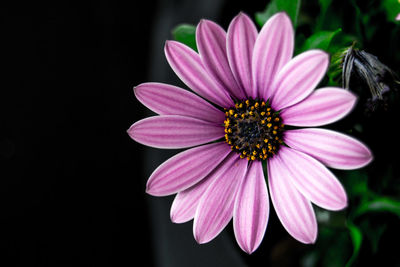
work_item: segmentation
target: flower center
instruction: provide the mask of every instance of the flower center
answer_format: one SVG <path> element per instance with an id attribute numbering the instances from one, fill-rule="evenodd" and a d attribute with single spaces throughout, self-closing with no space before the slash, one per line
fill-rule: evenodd
<path id="1" fill-rule="evenodd" d="M 264 160 L 272 156 L 278 151 L 281 144 L 284 129 L 284 125 L 278 113 L 271 108 L 268 102 L 261 100 L 250 98 L 242 102 L 236 102 L 234 107 L 225 110 L 225 119 L 224 123 L 225 129 L 225 142 L 229 144 L 232 150 L 240 154 L 240 158 L 246 158 L 249 160 Z"/>

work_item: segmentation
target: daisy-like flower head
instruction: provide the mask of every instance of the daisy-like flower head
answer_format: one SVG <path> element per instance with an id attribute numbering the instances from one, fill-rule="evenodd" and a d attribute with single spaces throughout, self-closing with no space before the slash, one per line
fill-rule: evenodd
<path id="1" fill-rule="evenodd" d="M 145 83 L 135 87 L 134 92 L 139 101 L 159 115 L 141 120 L 132 125 L 128 131 L 131 138 L 140 143 L 153 147 L 174 149 L 189 148 L 166 161 L 153 172 L 147 183 L 147 193 L 156 196 L 176 195 L 171 208 L 171 220 L 176 223 L 183 223 L 193 219 L 193 232 L 197 243 L 206 243 L 216 237 L 233 218 L 234 234 L 239 245 L 246 253 L 252 253 L 260 244 L 266 230 L 270 210 L 269 197 L 282 224 L 291 236 L 303 243 L 314 243 L 317 235 L 317 222 L 311 203 L 329 210 L 340 210 L 347 206 L 347 198 L 344 188 L 327 167 L 342 169 L 353 169 L 365 166 L 372 160 L 372 153 L 363 143 L 349 136 L 328 129 L 308 128 L 288 129 L 287 125 L 299 127 L 316 127 L 334 122 L 349 114 L 356 102 L 356 97 L 347 90 L 331 87 L 314 90 L 326 72 L 329 62 L 329 56 L 321 50 L 310 50 L 292 58 L 294 46 L 294 31 L 289 17 L 284 13 L 278 13 L 269 19 L 259 33 L 251 19 L 241 12 L 231 22 L 227 32 L 212 21 L 203 20 L 197 25 L 196 40 L 199 53 L 178 42 L 168 40 L 165 45 L 165 53 L 170 66 L 180 78 L 194 93 L 174 86 L 160 83 Z M 262 162 L 266 162 L 267 180 L 263 168 Z"/>

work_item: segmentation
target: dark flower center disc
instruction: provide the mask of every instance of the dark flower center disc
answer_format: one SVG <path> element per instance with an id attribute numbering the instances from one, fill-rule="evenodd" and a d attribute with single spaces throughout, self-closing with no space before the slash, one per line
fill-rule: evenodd
<path id="1" fill-rule="evenodd" d="M 225 119 L 224 123 L 225 129 L 225 142 L 229 144 L 232 150 L 240 154 L 240 158 L 246 158 L 249 160 L 264 160 L 276 154 L 282 142 L 284 126 L 278 112 L 274 111 L 270 106 L 268 102 L 261 100 L 250 98 L 242 102 L 236 102 L 234 107 L 225 109 Z"/>

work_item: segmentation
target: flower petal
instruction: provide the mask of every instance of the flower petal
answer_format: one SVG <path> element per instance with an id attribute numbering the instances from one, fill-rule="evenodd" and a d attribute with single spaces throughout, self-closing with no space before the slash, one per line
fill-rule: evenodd
<path id="1" fill-rule="evenodd" d="M 164 196 L 173 194 L 186 189 L 192 186 L 201 180 L 211 172 L 226 156 L 231 151 L 228 145 L 224 142 L 223 142 L 204 145 L 187 150 L 180 153 L 171 158 L 162 164 L 153 172 L 148 181 L 146 192 L 155 196 Z"/>
<path id="2" fill-rule="evenodd" d="M 203 99 L 188 91 L 175 86 L 159 83 L 143 83 L 134 88 L 134 92 L 136 97 L 140 102 L 153 111 L 161 115 L 181 115 L 201 119 L 207 121 L 218 123 L 222 123 L 225 117 L 223 112 L 219 110 Z"/>
<path id="3" fill-rule="evenodd" d="M 247 161 L 236 157 L 231 164 L 227 165 L 224 173 L 209 186 L 200 201 L 194 218 L 193 229 L 194 236 L 197 242 L 201 244 L 210 241 L 218 235 L 229 222 L 232 218 L 235 199 L 237 190 L 245 175 L 247 168 Z"/>
<path id="4" fill-rule="evenodd" d="M 217 24 L 211 21 L 202 19 L 197 27 L 196 32 L 196 41 L 200 56 L 204 65 L 210 76 L 211 76 L 217 81 L 237 99 L 241 99 L 245 98 L 244 92 L 238 86 L 234 78 L 228 62 L 226 47 L 226 32 Z"/>
<path id="5" fill-rule="evenodd" d="M 252 89 L 252 70 L 251 66 L 253 50 L 258 33 L 256 27 L 250 18 L 245 14 L 241 12 L 232 21 L 229 26 L 227 34 L 227 53 L 230 66 L 236 80 L 242 89 L 245 90 L 246 94 L 250 94 Z"/>
<path id="6" fill-rule="evenodd" d="M 281 156 L 280 152 L 272 158 L 268 160 L 268 177 L 270 193 L 272 202 L 278 217 L 284 227 L 290 235 L 299 241 L 307 244 L 315 242 L 317 235 L 317 221 L 311 204 L 296 188 L 292 183 L 290 177 L 287 167 L 282 161 Z"/>
<path id="7" fill-rule="evenodd" d="M 280 114 L 285 124 L 296 126 L 320 126 L 334 122 L 344 117 L 352 110 L 355 105 L 357 98 L 356 96 L 347 90 L 339 88 L 324 88 L 316 90 L 309 96 L 301 102 L 288 108 L 283 110 Z"/>
<path id="8" fill-rule="evenodd" d="M 233 221 L 234 231 L 236 239 L 240 247 L 246 252 L 250 254 L 256 250 L 260 244 L 264 236 L 267 226 L 269 214 L 269 206 L 268 191 L 262 167 L 262 163 L 259 161 L 253 161 L 239 189 L 234 206 Z"/>
<path id="9" fill-rule="evenodd" d="M 213 171 L 198 183 L 187 189 L 178 193 L 175 198 L 173 202 L 171 207 L 170 214 L 171 220 L 175 223 L 183 223 L 193 219 L 199 202 L 204 193 L 212 182 L 216 179 L 220 178 L 232 162 L 232 159 L 236 160 L 238 156 L 234 153 L 230 153 Z"/>
<path id="10" fill-rule="evenodd" d="M 234 104 L 227 91 L 218 84 L 207 72 L 204 68 L 200 56 L 194 51 L 185 45 L 175 41 L 167 41 L 165 45 L 165 51 L 166 57 L 171 67 L 174 71 L 185 84 L 199 95 L 209 100 L 222 107 L 228 107 Z"/>
<path id="11" fill-rule="evenodd" d="M 340 169 L 354 169 L 364 167 L 372 161 L 373 157 L 371 152 L 368 147 L 356 139 L 341 133 L 325 129 L 311 128 L 309 129 L 289 130 L 285 132 L 284 140 L 287 145 L 295 149 L 305 153 L 317 159 L 329 167 Z"/>
<path id="12" fill-rule="evenodd" d="M 345 208 L 347 205 L 347 196 L 343 187 L 334 175 L 321 163 L 310 156 L 296 150 L 282 146 L 279 152 L 282 156 L 280 158 L 282 162 L 286 167 L 288 171 L 288 177 L 287 177 L 306 198 L 315 204 L 325 209 L 332 210 L 339 210 Z"/>
<path id="13" fill-rule="evenodd" d="M 253 97 L 262 97 L 266 99 L 271 97 L 273 92 L 270 89 L 270 85 L 276 73 L 292 58 L 294 45 L 294 30 L 290 19 L 286 13 L 281 12 L 273 16 L 265 23 L 258 36 L 255 42 L 252 59 L 253 81 L 252 93 L 249 95 Z"/>
<path id="14" fill-rule="evenodd" d="M 272 97 L 271 104 L 275 110 L 280 110 L 295 104 L 303 100 L 313 91 L 324 75 L 329 64 L 329 58 L 328 54 L 320 50 L 310 50 L 300 54 L 288 62 L 279 72 L 273 82 L 271 88 L 273 96 Z"/>
<path id="15" fill-rule="evenodd" d="M 154 116 L 139 121 L 135 123 L 129 128 L 128 133 L 132 139 L 141 144 L 158 148 L 184 148 L 202 144 L 216 140 L 224 136 L 224 129 L 222 126 L 201 120 L 193 118 L 176 115 L 165 115 L 161 116 Z"/>

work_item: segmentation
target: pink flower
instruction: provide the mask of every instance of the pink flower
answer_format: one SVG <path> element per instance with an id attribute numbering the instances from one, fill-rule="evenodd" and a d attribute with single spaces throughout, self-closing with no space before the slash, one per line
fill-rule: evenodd
<path id="1" fill-rule="evenodd" d="M 305 127 L 314 127 L 329 124 L 342 118 L 351 111 L 356 102 L 356 97 L 347 90 L 332 87 L 314 90 L 326 72 L 329 62 L 329 56 L 321 50 L 310 50 L 292 58 L 294 43 L 294 34 L 290 18 L 284 13 L 279 13 L 270 18 L 259 33 L 249 17 L 241 12 L 230 24 L 227 34 L 219 25 L 207 20 L 202 20 L 197 27 L 196 38 L 199 54 L 179 42 L 166 41 L 165 53 L 170 66 L 180 78 L 195 94 L 174 86 L 158 83 L 144 83 L 134 89 L 136 97 L 146 106 L 160 115 L 141 120 L 131 126 L 127 133 L 136 141 L 152 147 L 173 149 L 193 147 L 172 157 L 156 169 L 147 182 L 147 193 L 156 196 L 177 194 L 171 208 L 171 221 L 181 223 L 194 219 L 193 228 L 194 236 L 198 243 L 206 243 L 216 237 L 233 218 L 234 234 L 239 245 L 246 253 L 252 253 L 260 244 L 266 230 L 270 210 L 269 197 L 283 226 L 296 239 L 304 243 L 314 243 L 317 235 L 317 223 L 311 202 L 327 210 L 340 210 L 347 206 L 347 198 L 344 188 L 327 167 L 342 169 L 353 169 L 365 166 L 372 160 L 372 154 L 366 146 L 354 138 L 331 130 L 314 128 L 286 129 L 285 125 Z M 267 183 L 262 162 L 266 162 Z"/>
<path id="2" fill-rule="evenodd" d="M 400 21 L 400 12 L 396 17 L 395 19 L 396 21 Z"/>

